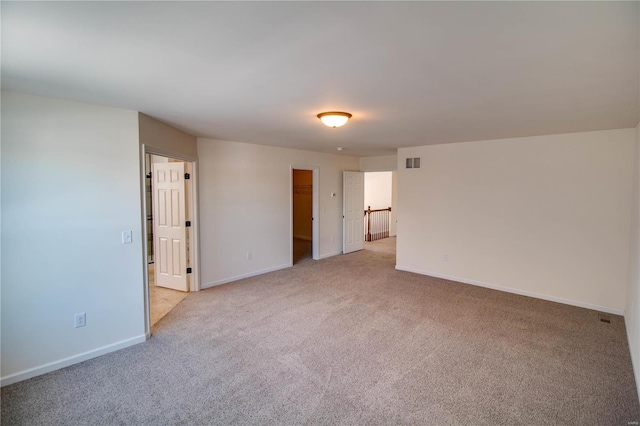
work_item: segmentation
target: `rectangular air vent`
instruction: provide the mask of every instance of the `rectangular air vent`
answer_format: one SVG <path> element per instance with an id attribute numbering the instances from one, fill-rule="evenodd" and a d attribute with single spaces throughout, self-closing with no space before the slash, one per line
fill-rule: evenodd
<path id="1" fill-rule="evenodd" d="M 598 320 L 601 322 L 609 324 L 611 323 L 611 316 L 607 314 L 601 313 L 599 313 L 598 316 Z"/>
<path id="2" fill-rule="evenodd" d="M 420 168 L 421 159 L 418 157 L 414 157 L 416 158 L 406 158 L 406 169 L 412 169 Z"/>

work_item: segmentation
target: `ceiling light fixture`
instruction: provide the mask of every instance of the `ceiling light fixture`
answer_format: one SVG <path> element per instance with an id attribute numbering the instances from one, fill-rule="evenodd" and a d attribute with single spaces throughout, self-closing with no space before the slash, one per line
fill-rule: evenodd
<path id="1" fill-rule="evenodd" d="M 342 126 L 347 123 L 348 119 L 352 117 L 352 114 L 345 112 L 337 112 L 324 112 L 317 115 L 317 116 L 326 126 L 334 128 Z"/>

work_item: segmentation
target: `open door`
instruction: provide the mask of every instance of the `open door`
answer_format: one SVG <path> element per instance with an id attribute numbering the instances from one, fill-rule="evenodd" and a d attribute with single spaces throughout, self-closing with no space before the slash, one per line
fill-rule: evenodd
<path id="1" fill-rule="evenodd" d="M 343 252 L 344 254 L 364 249 L 364 172 L 357 172 L 343 171 Z"/>
<path id="2" fill-rule="evenodd" d="M 153 192 L 153 231 L 155 247 L 155 274 L 156 285 L 182 291 L 189 291 L 187 276 L 186 208 L 185 191 L 185 162 L 171 162 L 169 163 L 154 163 L 152 172 Z"/>

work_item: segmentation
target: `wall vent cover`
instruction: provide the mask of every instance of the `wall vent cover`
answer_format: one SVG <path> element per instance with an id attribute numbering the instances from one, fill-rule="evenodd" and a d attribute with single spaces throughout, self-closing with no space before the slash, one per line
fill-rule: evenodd
<path id="1" fill-rule="evenodd" d="M 413 169 L 411 168 L 417 169 L 415 168 L 420 168 L 421 159 L 418 157 L 414 157 L 416 158 L 406 158 L 406 163 L 405 167 L 408 169 Z"/>
<path id="2" fill-rule="evenodd" d="M 601 322 L 609 324 L 611 323 L 611 316 L 607 314 L 601 313 L 599 313 L 598 316 L 598 320 Z"/>

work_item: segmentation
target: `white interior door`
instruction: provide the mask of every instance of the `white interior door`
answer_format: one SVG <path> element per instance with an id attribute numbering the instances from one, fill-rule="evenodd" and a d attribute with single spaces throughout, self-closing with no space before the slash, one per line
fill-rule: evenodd
<path id="1" fill-rule="evenodd" d="M 185 188 L 185 164 L 181 162 L 170 162 L 168 163 L 154 163 L 152 172 L 153 192 L 153 208 L 154 262 L 154 272 L 156 285 L 182 291 L 188 291 L 187 268 L 186 213 Z"/>
<path id="2" fill-rule="evenodd" d="M 343 171 L 343 253 L 348 253 L 364 249 L 364 172 L 355 172 Z"/>

